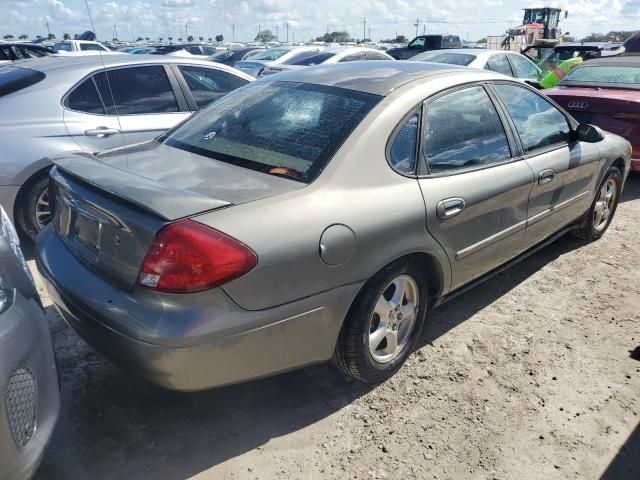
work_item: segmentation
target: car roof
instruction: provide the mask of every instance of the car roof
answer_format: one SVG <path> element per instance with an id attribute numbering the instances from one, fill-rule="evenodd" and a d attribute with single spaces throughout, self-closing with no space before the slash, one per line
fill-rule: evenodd
<path id="1" fill-rule="evenodd" d="M 600 57 L 588 60 L 576 66 L 576 67 L 587 66 L 609 66 L 640 67 L 640 58 L 636 56 L 615 56 L 611 57 Z"/>
<path id="2" fill-rule="evenodd" d="M 348 89 L 376 95 L 385 96 L 401 86 L 418 79 L 449 72 L 473 72 L 477 70 L 452 65 L 405 61 L 382 61 L 357 61 L 327 65 L 323 64 L 284 72 L 277 75 L 266 77 L 260 81 L 282 81 L 307 83 Z"/>
<path id="3" fill-rule="evenodd" d="M 60 72 L 67 73 L 78 71 L 90 72 L 100 67 L 114 67 L 144 64 L 165 64 L 169 63 L 182 64 L 198 64 L 232 72 L 242 76 L 247 75 L 231 67 L 199 58 L 163 56 L 142 54 L 138 55 L 121 54 L 117 55 L 105 55 L 95 54 L 82 56 L 61 56 L 51 55 L 36 59 L 31 59 L 13 62 L 13 66 L 40 71 L 48 75 Z"/>

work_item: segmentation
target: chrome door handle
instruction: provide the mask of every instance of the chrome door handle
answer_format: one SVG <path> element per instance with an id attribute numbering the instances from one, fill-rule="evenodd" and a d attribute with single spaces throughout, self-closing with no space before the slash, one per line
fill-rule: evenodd
<path id="1" fill-rule="evenodd" d="M 104 127 L 98 127 L 94 129 L 85 130 L 84 134 L 87 136 L 91 136 L 104 137 L 120 133 L 120 130 L 112 128 Z"/>
<path id="2" fill-rule="evenodd" d="M 556 172 L 555 171 L 551 169 L 547 169 L 540 172 L 539 175 L 538 183 L 541 185 L 546 184 L 552 181 L 555 177 Z"/>
<path id="3" fill-rule="evenodd" d="M 436 211 L 437 216 L 442 219 L 450 218 L 462 212 L 466 206 L 466 201 L 462 198 L 449 198 L 441 201 L 437 204 Z"/>

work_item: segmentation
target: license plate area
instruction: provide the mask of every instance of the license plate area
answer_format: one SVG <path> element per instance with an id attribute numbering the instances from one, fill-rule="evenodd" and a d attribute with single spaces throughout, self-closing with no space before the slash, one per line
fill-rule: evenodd
<path id="1" fill-rule="evenodd" d="M 101 225 L 99 221 L 93 217 L 85 213 L 78 208 L 75 212 L 75 219 L 73 227 L 73 238 L 84 247 L 97 256 L 99 249 L 99 245 Z"/>

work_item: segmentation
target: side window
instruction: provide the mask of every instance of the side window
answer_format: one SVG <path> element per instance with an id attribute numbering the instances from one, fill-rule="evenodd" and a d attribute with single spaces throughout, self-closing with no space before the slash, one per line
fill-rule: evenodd
<path id="1" fill-rule="evenodd" d="M 517 85 L 495 84 L 494 87 L 512 117 L 526 153 L 554 145 L 568 143 L 570 136 L 570 128 L 566 117 L 554 106 L 540 95 L 526 88 Z"/>
<path id="2" fill-rule="evenodd" d="M 111 115 L 127 115 L 178 112 L 179 108 L 172 88 L 163 65 L 153 65 L 109 70 L 106 75 L 103 71 L 94 76 L 101 95 L 107 106 L 107 113 Z M 115 99 L 115 109 L 112 103 Z"/>
<path id="3" fill-rule="evenodd" d="M 8 48 L 0 48 L 0 60 L 11 60 L 12 58 L 12 56 Z"/>
<path id="4" fill-rule="evenodd" d="M 217 49 L 213 48 L 214 47 L 203 46 L 202 49 L 205 55 L 214 55 L 216 52 L 217 54 Z"/>
<path id="5" fill-rule="evenodd" d="M 346 56 L 339 61 L 341 62 L 347 62 L 356 61 L 367 60 L 366 56 L 364 52 L 356 52 L 358 53 L 351 54 Z"/>
<path id="6" fill-rule="evenodd" d="M 411 174 L 415 173 L 416 169 L 415 164 L 417 145 L 419 118 L 417 114 L 409 118 L 396 134 L 389 152 L 389 161 L 393 168 L 402 173 Z"/>
<path id="7" fill-rule="evenodd" d="M 45 56 L 46 56 L 46 52 L 42 50 L 37 49 L 28 47 L 20 47 L 21 52 L 22 52 L 24 57 L 27 58 L 39 58 Z"/>
<path id="8" fill-rule="evenodd" d="M 93 114 L 104 114 L 105 112 L 93 82 L 91 78 L 88 78 L 74 89 L 67 98 L 66 104 L 69 109 L 81 112 Z"/>
<path id="9" fill-rule="evenodd" d="M 513 76 L 513 74 L 509 63 L 505 54 L 500 54 L 491 56 L 487 62 L 486 69 L 499 73 L 501 73 L 509 76 Z"/>
<path id="10" fill-rule="evenodd" d="M 201 67 L 189 66 L 178 66 L 195 100 L 198 107 L 202 108 L 223 96 L 229 92 L 238 88 L 248 83 L 247 81 L 230 74 L 218 70 Z"/>
<path id="11" fill-rule="evenodd" d="M 194 55 L 202 55 L 202 53 L 200 49 L 200 47 L 194 46 L 190 47 L 185 48 L 186 51 Z"/>
<path id="12" fill-rule="evenodd" d="M 450 93 L 436 99 L 427 106 L 426 127 L 423 143 L 423 155 L 432 173 L 451 172 L 479 166 L 485 166 L 505 161 L 511 157 L 510 150 L 504 128 L 492 102 L 483 87 L 475 86 Z"/>
<path id="13" fill-rule="evenodd" d="M 80 46 L 80 50 L 83 51 L 101 51 L 106 50 L 99 45 L 95 44 L 91 44 L 81 43 Z"/>
<path id="14" fill-rule="evenodd" d="M 366 54 L 368 60 L 389 60 L 389 58 L 385 55 L 381 53 L 371 51 L 367 51 Z"/>
<path id="15" fill-rule="evenodd" d="M 533 63 L 522 56 L 518 55 L 509 55 L 509 60 L 513 68 L 514 72 L 516 78 L 525 79 L 532 79 L 537 80 L 539 77 L 539 73 L 536 67 Z"/>
<path id="16" fill-rule="evenodd" d="M 410 49 L 419 49 L 425 46 L 425 37 L 418 37 L 412 42 L 408 45 L 409 50 Z"/>

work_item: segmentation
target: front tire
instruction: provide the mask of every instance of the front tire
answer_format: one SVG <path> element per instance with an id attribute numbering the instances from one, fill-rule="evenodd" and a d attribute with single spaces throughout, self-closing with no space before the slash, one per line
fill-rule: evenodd
<path id="1" fill-rule="evenodd" d="M 620 196 L 622 183 L 622 175 L 620 171 L 617 167 L 611 167 L 608 171 L 600 185 L 593 202 L 590 208 L 583 218 L 579 226 L 573 233 L 577 237 L 590 242 L 598 240 L 604 235 L 610 224 L 616 211 Z"/>
<path id="2" fill-rule="evenodd" d="M 38 234 L 51 220 L 51 214 L 48 196 L 48 186 L 49 178 L 48 171 L 31 179 L 25 184 L 23 192 L 18 198 L 15 208 L 15 214 L 17 222 L 20 228 L 30 239 L 34 240 Z"/>
<path id="3" fill-rule="evenodd" d="M 399 370 L 414 349 L 424 325 L 427 312 L 427 283 L 423 272 L 405 260 L 390 265 L 371 278 L 356 298 L 348 313 L 338 339 L 332 361 L 334 365 L 351 377 L 366 383 L 380 383 L 392 376 Z"/>

